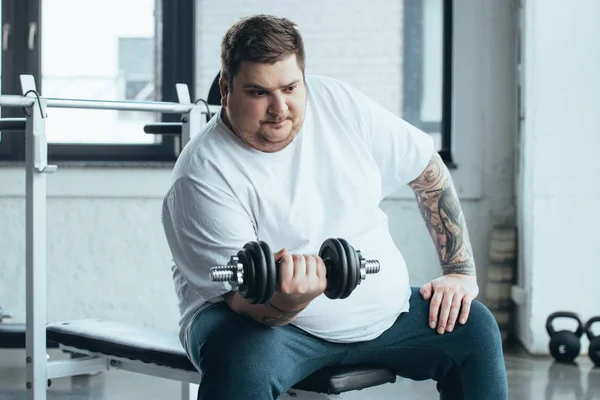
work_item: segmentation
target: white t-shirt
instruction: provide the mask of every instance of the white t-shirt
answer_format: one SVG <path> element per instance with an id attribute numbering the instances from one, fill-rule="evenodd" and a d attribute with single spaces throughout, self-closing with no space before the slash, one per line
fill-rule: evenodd
<path id="1" fill-rule="evenodd" d="M 406 265 L 389 232 L 387 216 L 380 207 L 381 200 L 420 175 L 430 160 L 434 150 L 433 139 L 385 109 L 355 89 L 339 81 L 319 76 L 307 76 L 307 104 L 305 121 L 295 140 L 280 152 L 265 153 L 247 146 L 229 130 L 218 114 L 185 146 L 174 167 L 171 187 L 164 199 L 162 221 L 174 262 L 172 270 L 181 315 L 180 336 L 184 347 L 187 324 L 194 315 L 209 304 L 223 300 L 222 295 L 231 290 L 230 284 L 212 282 L 209 278 L 210 267 L 226 264 L 248 241 L 263 240 L 275 252 L 285 247 L 290 254 L 317 254 L 326 238 L 344 238 L 367 259 L 380 261 L 380 272 L 368 276 L 347 299 L 332 300 L 321 294 L 292 323 L 315 336 L 334 342 L 352 342 L 373 339 L 392 325 L 399 314 L 409 309 L 410 287 Z"/>

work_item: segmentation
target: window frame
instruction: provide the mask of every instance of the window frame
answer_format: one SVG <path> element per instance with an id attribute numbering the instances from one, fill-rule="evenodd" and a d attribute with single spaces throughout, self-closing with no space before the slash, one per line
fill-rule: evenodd
<path id="1" fill-rule="evenodd" d="M 188 83 L 192 99 L 194 99 L 195 81 L 195 0 L 155 0 L 162 28 L 157 37 L 162 68 L 157 78 L 161 101 L 177 101 L 175 83 Z M 41 79 L 41 35 L 43 31 L 41 24 L 41 0 L 2 0 L 2 26 L 9 24 L 12 30 L 8 48 L 2 50 L 2 84 L 0 93 L 20 94 L 19 74 L 33 74 L 40 87 Z M 437 122 L 421 120 L 419 107 L 423 89 L 423 38 L 422 25 L 413 22 L 422 20 L 423 6 L 422 1 L 404 0 L 404 44 L 403 95 L 404 101 L 403 110 L 404 118 L 426 133 L 438 128 Z M 48 147 L 48 161 L 113 162 L 146 162 L 175 161 L 177 157 L 176 137 L 163 135 L 160 142 L 155 144 L 84 144 L 50 143 Z M 452 53 L 453 31 L 453 0 L 440 0 L 443 5 L 443 40 L 441 148 L 438 152 L 448 166 L 456 168 L 452 155 Z M 0 144 L 0 160 L 23 161 L 25 156 L 25 138 L 21 132 L 4 132 Z M 28 21 L 38 25 L 38 33 L 35 38 L 35 51 L 27 51 Z M 1 111 L 2 118 L 23 116 L 22 109 L 3 107 Z M 161 114 L 161 122 L 179 122 L 180 114 Z"/>
<path id="2" fill-rule="evenodd" d="M 191 98 L 195 100 L 195 39 L 193 34 L 195 17 L 195 0 L 155 0 L 158 25 L 162 28 L 156 34 L 161 65 L 159 76 L 155 77 L 160 93 L 160 101 L 177 101 L 175 83 L 187 83 Z M 43 30 L 41 23 L 41 0 L 2 0 L 2 27 L 6 23 L 10 24 L 14 33 L 10 36 L 8 49 L 2 51 L 2 84 L 1 93 L 10 94 L 20 94 L 19 75 L 30 74 L 34 76 L 39 90 L 43 94 L 41 74 L 41 37 Z M 161 136 L 160 142 L 149 144 L 110 144 L 48 143 L 48 158 L 50 162 L 171 162 L 177 159 L 177 145 L 176 138 L 172 136 Z M 0 160 L 25 161 L 25 136 L 19 132 L 4 132 L 0 144 Z M 38 34 L 34 37 L 34 51 L 28 51 L 27 37 L 30 23 L 36 24 Z M 15 117 L 23 117 L 23 111 L 17 108 L 3 107 L 1 111 L 2 118 Z M 161 114 L 160 122 L 180 122 L 180 114 Z M 143 127 L 140 123 L 140 133 L 143 133 Z"/>
<path id="3" fill-rule="evenodd" d="M 406 120 L 419 129 L 427 133 L 438 131 L 438 122 L 422 120 L 420 116 L 420 107 L 423 94 L 423 24 L 414 22 L 423 20 L 423 1 L 404 0 L 403 47 L 403 58 L 404 62 L 403 75 L 403 115 Z M 452 154 L 452 63 L 453 51 L 452 47 L 453 39 L 453 0 L 439 0 L 443 7 L 442 45 L 443 49 L 442 62 L 442 90 L 441 97 L 442 105 L 441 130 L 441 148 L 438 152 L 443 160 L 449 167 L 456 168 Z"/>

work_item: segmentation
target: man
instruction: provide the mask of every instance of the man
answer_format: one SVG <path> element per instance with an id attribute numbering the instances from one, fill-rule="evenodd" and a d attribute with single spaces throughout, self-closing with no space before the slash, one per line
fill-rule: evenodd
<path id="1" fill-rule="evenodd" d="M 385 364 L 400 376 L 417 380 L 434 379 L 443 399 L 507 399 L 507 385 L 499 330 L 490 312 L 479 302 L 474 261 L 465 221 L 449 172 L 435 150 L 431 138 L 400 119 L 349 85 L 322 76 L 305 76 L 305 53 L 302 38 L 294 24 L 287 19 L 261 15 L 239 20 L 222 39 L 221 110 L 185 147 L 174 168 L 172 186 L 165 197 L 162 217 L 166 236 L 174 259 L 173 276 L 181 313 L 181 340 L 192 361 L 203 374 L 198 399 L 277 399 L 297 382 L 321 368 L 332 365 L 364 363 Z M 406 265 L 389 232 L 386 215 L 379 206 L 381 199 L 407 184 L 414 190 L 421 213 L 439 254 L 442 276 L 419 288 L 410 288 Z M 211 282 L 208 269 L 227 262 L 247 241 L 264 240 L 276 253 L 275 258 L 281 262 L 277 292 L 267 304 L 250 304 L 228 284 Z M 344 238 L 367 258 L 380 260 L 380 273 L 370 276 L 345 300 L 332 300 L 323 295 L 327 283 L 323 261 L 317 254 L 322 242 L 329 237 Z"/>

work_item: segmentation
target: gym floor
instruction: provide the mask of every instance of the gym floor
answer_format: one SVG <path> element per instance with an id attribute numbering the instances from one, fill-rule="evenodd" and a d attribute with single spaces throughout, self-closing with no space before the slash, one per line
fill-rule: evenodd
<path id="1" fill-rule="evenodd" d="M 505 353 L 510 395 L 510 400 L 542 400 L 583 399 L 587 400 L 600 399 L 600 368 L 595 368 L 587 356 L 579 356 L 574 365 L 570 365 L 555 363 L 551 357 L 535 357 L 528 355 L 520 346 L 508 345 Z M 82 399 L 104 400 L 137 399 L 153 400 L 180 399 L 180 383 L 122 371 L 111 371 L 100 375 L 68 378 L 53 381 L 47 396 L 48 400 L 57 399 L 77 400 Z M 350 392 L 334 398 L 342 400 L 426 399 L 435 399 L 439 398 L 433 381 L 417 382 L 401 379 L 397 383 L 357 392 Z M 0 362 L 0 400 L 26 400 L 26 395 L 23 389 L 25 378 L 25 369 L 5 366 Z M 314 399 L 324 398 L 320 396 L 305 396 Z M 0 361 L 4 353 L 0 349 Z M 285 399 L 294 399 L 287 395 Z"/>

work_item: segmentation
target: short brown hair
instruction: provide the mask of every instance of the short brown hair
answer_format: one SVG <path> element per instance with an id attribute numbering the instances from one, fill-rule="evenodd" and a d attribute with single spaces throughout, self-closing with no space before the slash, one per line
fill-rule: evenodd
<path id="1" fill-rule="evenodd" d="M 295 54 L 299 66 L 304 75 L 305 67 L 305 53 L 303 41 L 295 23 L 286 18 L 260 14 L 241 19 L 232 26 L 223 37 L 221 45 L 221 73 L 222 79 L 226 79 L 230 90 L 233 79 L 239 71 L 242 62 L 246 61 L 272 64 L 289 56 Z"/>

